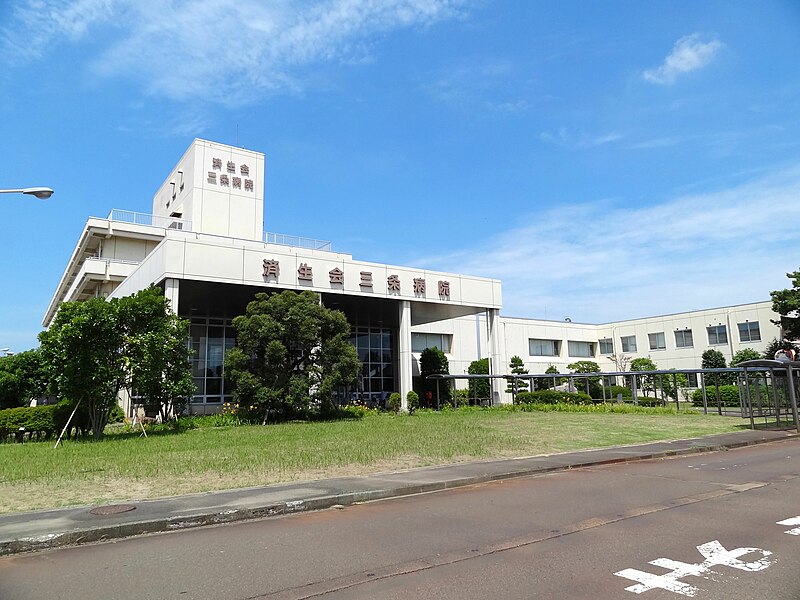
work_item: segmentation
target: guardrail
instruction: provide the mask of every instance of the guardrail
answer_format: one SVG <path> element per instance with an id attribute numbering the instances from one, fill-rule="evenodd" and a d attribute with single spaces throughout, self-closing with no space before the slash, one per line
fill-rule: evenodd
<path id="1" fill-rule="evenodd" d="M 332 251 L 332 243 L 328 241 L 270 232 L 264 232 L 264 242 L 267 243 L 294 247 L 315 250 Z"/>
<path id="2" fill-rule="evenodd" d="M 112 209 L 108 216 L 108 220 L 155 227 L 191 231 L 191 221 L 165 216 L 157 216 L 150 214 L 118 209 Z"/>

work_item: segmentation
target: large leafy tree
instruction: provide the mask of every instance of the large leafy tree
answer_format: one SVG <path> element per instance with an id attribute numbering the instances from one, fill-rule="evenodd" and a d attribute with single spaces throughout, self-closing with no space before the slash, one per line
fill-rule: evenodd
<path id="1" fill-rule="evenodd" d="M 152 287 L 131 296 L 119 299 L 94 298 L 84 302 L 67 302 L 62 304 L 51 327 L 40 335 L 42 364 L 54 393 L 74 404 L 79 404 L 88 415 L 94 439 L 101 438 L 111 410 L 117 403 L 120 390 L 133 386 L 137 393 L 159 407 L 164 417 L 182 408 L 183 399 L 192 393 L 190 365 L 188 359 L 187 334 L 188 323 L 171 313 L 160 288 Z"/>
<path id="2" fill-rule="evenodd" d="M 187 344 L 189 321 L 179 317 L 170 310 L 169 302 L 160 288 L 151 287 L 134 295 L 119 299 L 118 307 L 120 323 L 125 331 L 126 354 L 129 367 L 128 385 L 135 395 L 144 398 L 146 404 L 159 411 L 163 420 L 183 412 L 188 399 L 194 392 L 190 364 L 190 350 Z"/>
<path id="3" fill-rule="evenodd" d="M 128 370 L 128 363 L 125 353 L 125 330 L 119 321 L 118 300 L 107 301 L 101 297 L 82 302 L 67 302 L 62 304 L 50 328 L 39 335 L 43 362 L 50 381 L 58 395 L 73 402 L 82 404 L 88 412 L 94 439 L 101 439 L 112 407 L 116 404 L 119 391 L 124 387 Z"/>
<path id="4" fill-rule="evenodd" d="M 440 379 L 427 379 L 431 375 L 438 374 L 449 375 L 449 362 L 444 353 L 437 347 L 425 348 L 420 354 L 419 365 L 425 393 L 425 405 L 430 406 L 435 400 L 437 396 L 437 387 L 440 401 L 447 402 L 451 400 L 452 392 L 450 384 L 448 380 Z"/>
<path id="5" fill-rule="evenodd" d="M 42 367 L 40 354 L 38 350 L 30 350 L 24 352 L 0 358 L 0 409 L 22 406 L 33 399 L 46 393 L 46 376 Z"/>
<path id="6" fill-rule="evenodd" d="M 266 423 L 270 414 L 290 415 L 310 409 L 326 410 L 332 406 L 332 395 L 335 388 L 356 383 L 360 365 L 356 351 L 348 341 L 350 327 L 343 313 L 322 306 L 318 295 L 310 291 L 297 292 L 285 291 L 274 295 L 260 293 L 247 305 L 246 314 L 235 318 L 233 324 L 237 333 L 237 346 L 227 353 L 225 365 L 227 375 L 234 385 L 234 399 L 242 406 L 257 407 Z"/>
<path id="7" fill-rule="evenodd" d="M 784 338 L 790 340 L 796 340 L 800 339 L 800 270 L 786 274 L 792 284 L 792 288 L 770 292 L 773 307 L 773 311 L 780 315 L 780 319 L 774 322 L 782 327 Z"/>

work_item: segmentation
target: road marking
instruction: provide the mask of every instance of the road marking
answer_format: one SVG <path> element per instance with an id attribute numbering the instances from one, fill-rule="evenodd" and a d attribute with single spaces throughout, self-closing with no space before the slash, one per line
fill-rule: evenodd
<path id="1" fill-rule="evenodd" d="M 796 525 L 800 525 L 800 516 L 794 517 L 777 522 L 778 525 L 785 525 L 789 526 Z M 797 527 L 783 532 L 790 535 L 800 535 L 800 527 Z"/>
<path id="2" fill-rule="evenodd" d="M 625 588 L 628 591 L 639 594 L 652 589 L 662 589 L 693 598 L 699 591 L 696 587 L 679 580 L 688 576 L 701 576 L 711 571 L 714 566 L 726 566 L 748 572 L 757 572 L 767 568 L 773 564 L 773 559 L 768 558 L 772 553 L 764 549 L 744 547 L 731 550 L 726 550 L 719 541 L 715 540 L 699 545 L 697 549 L 705 559 L 702 563 L 686 563 L 665 558 L 659 558 L 649 562 L 649 564 L 673 570 L 662 575 L 657 575 L 635 569 L 625 569 L 613 574 L 639 583 Z M 761 553 L 761 558 L 751 562 L 743 562 L 740 557 L 753 553 Z"/>

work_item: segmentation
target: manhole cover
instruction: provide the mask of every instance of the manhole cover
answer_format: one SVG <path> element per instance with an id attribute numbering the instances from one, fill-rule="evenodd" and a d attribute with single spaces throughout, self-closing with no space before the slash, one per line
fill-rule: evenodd
<path id="1" fill-rule="evenodd" d="M 113 515 L 131 511 L 137 507 L 131 504 L 118 504 L 116 505 L 110 505 L 97 507 L 90 510 L 89 513 L 93 515 L 104 516 Z"/>

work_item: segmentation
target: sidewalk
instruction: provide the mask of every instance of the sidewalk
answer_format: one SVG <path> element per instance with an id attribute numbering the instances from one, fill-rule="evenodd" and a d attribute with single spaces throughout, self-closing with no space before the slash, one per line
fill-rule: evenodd
<path id="1" fill-rule="evenodd" d="M 746 431 L 668 442 L 661 442 L 516 459 L 492 460 L 407 470 L 402 472 L 284 484 L 199 494 L 101 507 L 86 506 L 0 516 L 0 556 L 42 549 L 121 538 L 147 533 L 161 532 L 329 508 L 333 506 L 440 490 L 497 480 L 581 467 L 714 451 L 794 438 L 799 435 L 791 431 Z"/>

